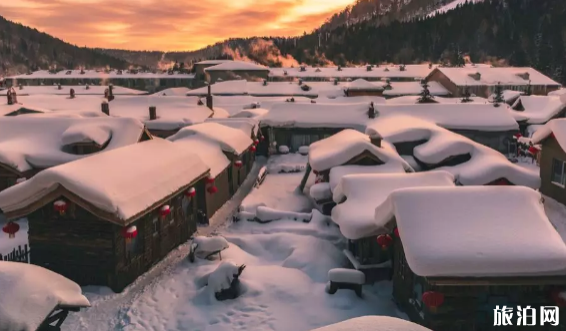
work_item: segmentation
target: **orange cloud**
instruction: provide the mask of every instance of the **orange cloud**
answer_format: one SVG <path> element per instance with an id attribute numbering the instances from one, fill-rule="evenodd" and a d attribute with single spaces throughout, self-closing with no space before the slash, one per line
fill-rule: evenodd
<path id="1" fill-rule="evenodd" d="M 355 0 L 154 0 L 48 0 L 10 0 L 0 2 L 0 14 L 8 19 L 33 27 L 69 42 L 81 46 L 130 49 L 135 50 L 165 50 L 170 51 L 195 50 L 231 37 L 274 36 L 296 36 L 317 27 L 327 18 Z"/>

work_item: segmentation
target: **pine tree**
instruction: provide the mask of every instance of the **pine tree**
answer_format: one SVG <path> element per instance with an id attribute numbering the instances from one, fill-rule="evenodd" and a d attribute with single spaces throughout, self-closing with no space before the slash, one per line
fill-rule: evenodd
<path id="1" fill-rule="evenodd" d="M 428 83 L 424 80 L 421 82 L 422 88 L 422 90 L 420 94 L 419 93 L 420 97 L 418 100 L 418 103 L 430 103 L 434 102 L 434 98 L 431 94 L 428 88 L 429 87 Z"/>
<path id="2" fill-rule="evenodd" d="M 505 101 L 503 96 L 503 92 L 502 87 L 499 82 L 498 83 L 495 88 L 494 94 L 493 101 L 495 107 L 499 107 L 501 103 L 504 103 Z"/>

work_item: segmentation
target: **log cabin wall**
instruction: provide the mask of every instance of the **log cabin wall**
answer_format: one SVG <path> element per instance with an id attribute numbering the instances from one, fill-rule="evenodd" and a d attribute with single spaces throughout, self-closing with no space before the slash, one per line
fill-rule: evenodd
<path id="1" fill-rule="evenodd" d="M 300 146 L 308 146 L 315 142 L 329 137 L 345 129 L 343 128 L 284 128 L 274 127 L 273 130 L 274 141 L 277 142 L 277 146 L 281 146 L 283 145 L 288 146 L 291 152 L 297 152 Z"/>
<path id="2" fill-rule="evenodd" d="M 221 208 L 231 197 L 230 188 L 229 176 L 228 172 L 229 166 L 216 176 L 214 183 L 218 190 L 217 192 L 213 194 L 209 193 L 205 188 L 204 192 L 206 201 L 206 209 L 205 211 L 208 217 L 211 218 L 217 210 Z"/>
<path id="3" fill-rule="evenodd" d="M 550 136 L 542 142 L 542 147 L 540 165 L 540 171 L 541 183 L 540 192 L 545 195 L 565 205 L 566 205 L 566 188 L 558 182 L 553 182 L 553 162 L 559 162 L 556 164 L 562 164 L 562 162 L 566 162 L 566 153 L 554 137 Z"/>
<path id="4" fill-rule="evenodd" d="M 2 191 L 16 184 L 17 183 L 17 179 L 21 177 L 15 172 L 9 170 L 8 166 L 6 166 L 0 165 L 0 191 Z"/>
<path id="5" fill-rule="evenodd" d="M 383 90 L 353 90 L 349 89 L 345 91 L 346 96 L 348 97 L 367 96 L 379 96 L 379 97 L 383 96 Z"/>
<path id="6" fill-rule="evenodd" d="M 114 227 L 111 223 L 101 220 L 75 204 L 69 203 L 69 210 L 62 216 L 55 210 L 52 202 L 28 215 L 29 230 L 28 234 L 31 251 L 31 263 L 49 269 L 70 279 L 81 285 L 94 285 L 109 286 L 114 273 L 116 262 L 114 247 Z"/>
<path id="7" fill-rule="evenodd" d="M 373 236 L 371 237 L 367 237 L 355 240 L 348 240 L 348 248 L 358 260 L 362 265 L 372 265 L 379 264 L 391 259 L 392 252 L 391 248 L 383 249 L 377 242 L 377 236 Z"/>

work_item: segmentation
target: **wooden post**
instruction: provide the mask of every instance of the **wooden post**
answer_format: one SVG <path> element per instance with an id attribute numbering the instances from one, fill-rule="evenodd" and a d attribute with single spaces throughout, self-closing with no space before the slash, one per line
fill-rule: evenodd
<path id="1" fill-rule="evenodd" d="M 106 115 L 110 115 L 109 105 L 107 101 L 103 101 L 101 105 L 102 112 L 106 114 Z"/>
<path id="2" fill-rule="evenodd" d="M 156 106 L 150 106 L 149 109 L 149 118 L 150 120 L 154 120 L 158 118 L 157 117 Z"/>
<path id="3" fill-rule="evenodd" d="M 213 99 L 211 93 L 211 86 L 209 83 L 208 88 L 208 90 L 206 98 L 206 106 L 210 109 L 212 110 L 213 108 Z"/>
<path id="4" fill-rule="evenodd" d="M 108 91 L 109 91 L 108 96 L 108 101 L 112 101 L 114 99 L 113 90 L 113 85 L 111 84 L 109 84 Z"/>
<path id="5" fill-rule="evenodd" d="M 71 88 L 70 91 L 70 96 L 71 100 L 73 98 L 75 98 L 75 90 Z"/>

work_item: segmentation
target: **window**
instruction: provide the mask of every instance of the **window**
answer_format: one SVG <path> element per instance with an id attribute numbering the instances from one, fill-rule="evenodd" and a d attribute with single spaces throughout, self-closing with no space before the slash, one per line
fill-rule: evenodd
<path id="1" fill-rule="evenodd" d="M 508 144 L 508 155 L 513 156 L 517 156 L 517 143 L 514 141 L 509 141 Z"/>
<path id="2" fill-rule="evenodd" d="M 153 236 L 158 236 L 160 231 L 160 227 L 159 218 L 157 217 L 156 216 L 153 220 Z"/>
<path id="3" fill-rule="evenodd" d="M 565 173 L 564 175 L 565 165 L 564 167 L 565 162 L 557 159 L 553 159 L 552 161 L 552 165 L 551 182 L 558 185 L 563 186 L 565 186 L 566 180 Z"/>
<path id="4" fill-rule="evenodd" d="M 128 239 L 126 239 L 126 256 L 129 260 L 130 259 L 137 255 L 139 251 L 139 246 L 138 242 L 139 238 L 137 236 L 136 238 Z"/>

